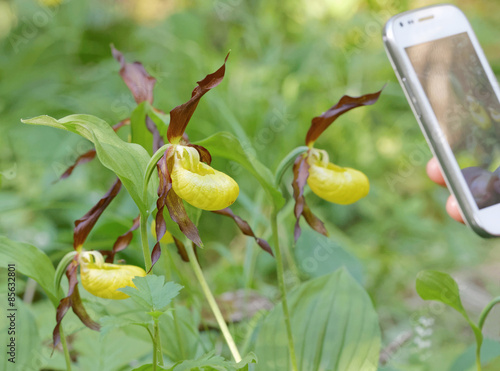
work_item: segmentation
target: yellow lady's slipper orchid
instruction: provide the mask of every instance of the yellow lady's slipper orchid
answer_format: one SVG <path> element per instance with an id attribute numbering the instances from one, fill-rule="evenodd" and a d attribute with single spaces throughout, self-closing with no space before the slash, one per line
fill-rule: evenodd
<path id="1" fill-rule="evenodd" d="M 345 205 L 353 203 L 366 196 L 369 191 L 369 179 L 361 172 L 351 168 L 344 168 L 329 162 L 328 154 L 324 151 L 311 148 L 311 152 L 308 158 L 308 162 L 310 166 L 307 182 L 313 192 L 320 197 L 330 202 Z"/>
<path id="2" fill-rule="evenodd" d="M 96 251 L 85 251 L 80 253 L 80 267 L 81 282 L 84 288 L 90 293 L 95 296 L 107 299 L 114 299 L 116 300 L 129 298 L 129 296 L 117 290 L 128 286 L 135 287 L 132 278 L 139 276 L 141 277 L 146 276 L 146 273 L 142 268 L 131 265 L 122 265 L 105 263 L 102 255 Z"/>
<path id="3" fill-rule="evenodd" d="M 192 147 L 177 145 L 175 149 L 173 168 L 171 174 L 172 186 L 177 195 L 193 206 L 200 209 L 212 211 L 224 209 L 234 203 L 239 193 L 239 188 L 237 183 L 229 176 L 219 171 L 200 161 L 200 157 L 198 151 Z"/>
<path id="4" fill-rule="evenodd" d="M 161 238 L 160 243 L 166 244 L 173 243 L 174 243 L 174 240 L 172 235 L 170 232 L 166 231 L 163 237 Z M 156 239 L 157 235 L 156 234 L 156 224 L 154 219 L 151 224 L 151 231 L 154 238 Z"/>

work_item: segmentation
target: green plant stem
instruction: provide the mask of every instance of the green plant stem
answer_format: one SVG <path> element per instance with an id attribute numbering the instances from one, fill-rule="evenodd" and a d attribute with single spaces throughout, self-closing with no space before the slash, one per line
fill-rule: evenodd
<path id="1" fill-rule="evenodd" d="M 158 364 L 157 355 L 158 355 L 157 351 L 156 336 L 153 336 L 153 371 L 156 371 L 157 369 L 157 362 Z"/>
<path id="2" fill-rule="evenodd" d="M 479 329 L 482 330 L 485 321 L 490 312 L 493 308 L 495 305 L 500 304 L 500 296 L 499 296 L 490 301 L 484 309 L 480 315 L 478 325 Z"/>
<path id="3" fill-rule="evenodd" d="M 278 166 L 275 175 L 275 184 L 278 188 L 281 183 L 283 176 L 288 168 L 294 163 L 296 158 L 300 155 L 308 151 L 310 148 L 306 146 L 301 146 L 295 148 L 285 156 Z"/>
<path id="4" fill-rule="evenodd" d="M 65 335 L 63 331 L 63 327 L 61 323 L 60 328 L 60 335 L 61 343 L 63 348 L 65 359 L 66 365 L 66 369 L 67 371 L 71 371 L 71 360 L 67 344 Z"/>
<path id="5" fill-rule="evenodd" d="M 237 363 L 241 361 L 241 357 L 234 341 L 220 310 L 210 289 L 206 281 L 193 249 L 191 241 L 185 243 L 186 248 L 191 266 L 199 282 L 203 292 L 214 315 L 229 348 L 234 359 Z"/>
<path id="6" fill-rule="evenodd" d="M 282 297 L 282 306 L 286 329 L 287 332 L 288 344 L 292 366 L 292 371 L 298 371 L 297 361 L 295 352 L 294 343 L 288 307 L 285 283 L 284 280 L 284 275 L 283 260 L 280 249 L 278 232 L 277 213 L 276 209 L 272 210 L 271 218 L 272 234 L 276 260 L 277 264 L 277 272 L 279 287 Z"/>
<path id="7" fill-rule="evenodd" d="M 500 296 L 497 297 L 490 301 L 486 306 L 481 313 L 479 317 L 479 321 L 477 326 L 482 333 L 483 330 L 484 323 L 486 319 L 495 305 L 500 304 Z M 482 338 L 478 338 L 476 335 L 476 340 L 477 344 L 476 349 L 476 363 L 477 371 L 481 371 L 481 352 Z"/>
<path id="8" fill-rule="evenodd" d="M 162 366 L 164 365 L 162 350 L 161 341 L 161 337 L 159 329 L 159 320 L 155 318 L 154 323 L 154 327 L 155 347 L 155 351 L 157 355 L 157 361 L 161 367 Z"/>
<path id="9" fill-rule="evenodd" d="M 478 325 L 479 330 L 482 331 L 485 321 L 487 317 L 495 305 L 499 304 L 500 302 L 500 296 L 499 296 L 490 301 L 480 314 Z M 477 341 L 476 354 L 476 362 L 477 370 L 480 371 L 482 370 L 481 362 L 480 358 L 481 354 L 481 342 Z"/>
<path id="10" fill-rule="evenodd" d="M 142 248 L 144 257 L 145 265 L 145 269 L 148 274 L 151 269 L 152 265 L 152 262 L 149 248 L 147 230 L 147 226 L 148 214 L 146 213 L 141 213 L 140 218 L 140 231 L 142 244 Z"/>

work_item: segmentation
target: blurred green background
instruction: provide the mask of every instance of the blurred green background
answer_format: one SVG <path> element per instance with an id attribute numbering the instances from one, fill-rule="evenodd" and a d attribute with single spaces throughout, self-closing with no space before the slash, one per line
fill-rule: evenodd
<path id="1" fill-rule="evenodd" d="M 136 103 L 118 74 L 119 65 L 111 56 L 109 45 L 113 43 L 130 61 L 139 60 L 157 80 L 154 105 L 167 112 L 188 99 L 196 81 L 220 66 L 226 53 L 231 50 L 224 82 L 203 98 L 186 132 L 194 142 L 222 129 L 233 133 L 249 148 L 254 148 L 259 159 L 273 170 L 285 154 L 303 142 L 311 119 L 333 105 L 343 94 L 360 95 L 386 87 L 377 105 L 348 112 L 323 134 L 316 146 L 328 151 L 333 162 L 365 171 L 371 181 L 370 195 L 351 207 L 328 204 L 311 193 L 307 196 L 310 206 L 325 221 L 333 241 L 361 261 L 363 281 L 379 313 L 384 347 L 410 331 L 414 333 L 389 362 L 386 370 L 447 370 L 473 341 L 472 334 L 457 314 L 436 304 L 424 303 L 414 293 L 415 276 L 421 269 L 437 269 L 452 273 L 463 285 L 466 306 L 474 319 L 490 296 L 500 294 L 500 241 L 482 239 L 449 218 L 443 208 L 449 192 L 432 184 L 425 175 L 425 165 L 431 154 L 386 57 L 381 38 L 382 25 L 393 14 L 437 2 L 402 0 L 290 0 L 286 1 L 240 0 L 194 1 L 130 0 L 112 1 L 2 0 L 0 6 L 0 234 L 43 248 L 55 263 L 72 248 L 73 221 L 83 215 L 101 196 L 112 182 L 113 175 L 96 161 L 78 168 L 69 179 L 54 183 L 76 157 L 92 147 L 78 136 L 58 130 L 21 124 L 19 119 L 44 114 L 59 117 L 74 113 L 86 113 L 98 116 L 113 124 L 129 116 Z M 245 287 L 259 290 L 271 299 L 276 299 L 273 260 L 259 253 L 254 243 L 240 236 L 231 221 L 207 213 L 202 216 L 200 228 L 207 247 L 201 258 L 216 294 Z M 468 15 L 496 75 L 500 74 L 499 22 L 500 2 L 453 1 Z M 268 204 L 256 181 L 236 164 L 215 159 L 213 166 L 232 175 L 240 183 L 241 195 L 234 208 L 264 237 L 269 237 L 268 224 L 259 209 L 267 210 Z M 90 249 L 110 249 L 117 235 L 125 232 L 138 211 L 124 191 L 95 227 L 86 246 Z M 282 214 L 282 241 L 291 248 L 293 221 L 290 201 Z M 43 302 L 31 311 L 40 325 L 40 337 L 47 343 L 51 329 L 41 324 L 54 314 L 44 315 Z M 500 339 L 499 311 L 494 311 L 487 330 L 488 337 Z M 133 263 L 142 264 L 137 237 L 123 257 Z M 295 286 L 297 273 L 307 271 L 298 260 L 298 269 L 289 269 L 289 287 Z M 292 180 L 290 172 L 285 180 L 288 186 Z M 289 200 L 291 186 L 286 187 Z"/>

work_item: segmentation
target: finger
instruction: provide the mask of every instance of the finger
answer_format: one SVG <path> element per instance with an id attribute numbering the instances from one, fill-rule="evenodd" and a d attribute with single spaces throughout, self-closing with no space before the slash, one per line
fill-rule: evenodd
<path id="1" fill-rule="evenodd" d="M 449 215 L 455 220 L 461 223 L 465 224 L 463 219 L 460 213 L 460 210 L 457 202 L 454 196 L 452 194 L 448 199 L 446 205 L 446 209 Z"/>
<path id="2" fill-rule="evenodd" d="M 428 175 L 431 180 L 439 185 L 444 186 L 446 186 L 445 180 L 442 173 L 438 162 L 436 158 L 433 157 L 428 163 L 426 168 L 427 172 Z"/>

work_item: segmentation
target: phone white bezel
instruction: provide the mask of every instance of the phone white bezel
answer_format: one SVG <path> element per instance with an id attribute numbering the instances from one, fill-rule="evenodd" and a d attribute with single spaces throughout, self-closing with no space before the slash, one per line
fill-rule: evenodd
<path id="1" fill-rule="evenodd" d="M 391 18 L 387 23 L 384 30 L 384 43 L 387 53 L 414 113 L 429 144 L 432 151 L 439 161 L 448 187 L 459 203 L 462 215 L 467 224 L 473 228 L 478 234 L 485 237 L 500 236 L 500 203 L 483 209 L 479 209 L 462 174 L 454 155 L 442 131 L 428 99 L 405 50 L 408 47 L 466 32 L 472 43 L 497 97 L 500 98 L 500 88 L 493 72 L 467 19 L 460 9 L 452 5 L 442 4 L 419 9 L 399 14 Z"/>

